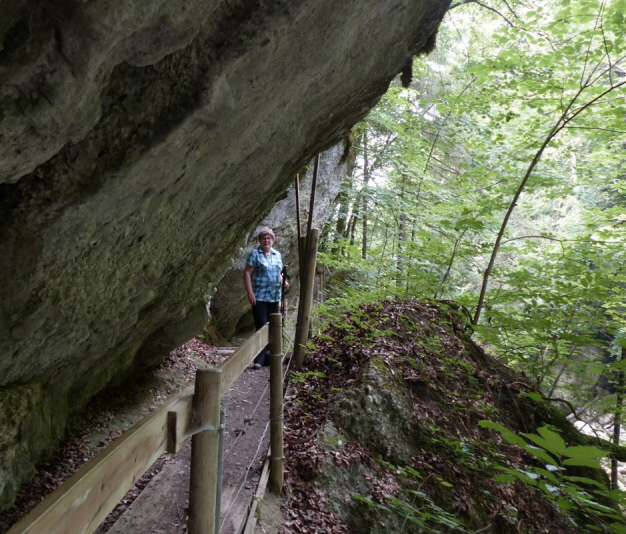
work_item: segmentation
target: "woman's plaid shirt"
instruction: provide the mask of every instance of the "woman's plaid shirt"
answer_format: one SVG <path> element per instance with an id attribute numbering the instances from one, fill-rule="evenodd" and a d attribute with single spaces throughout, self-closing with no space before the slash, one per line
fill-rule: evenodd
<path id="1" fill-rule="evenodd" d="M 261 247 L 258 247 L 250 252 L 247 258 L 246 263 L 254 268 L 251 278 L 254 293 L 257 301 L 268 302 L 277 302 L 281 300 L 281 274 L 283 266 L 282 259 L 280 253 L 272 248 L 270 252 L 270 258 L 266 257 Z"/>

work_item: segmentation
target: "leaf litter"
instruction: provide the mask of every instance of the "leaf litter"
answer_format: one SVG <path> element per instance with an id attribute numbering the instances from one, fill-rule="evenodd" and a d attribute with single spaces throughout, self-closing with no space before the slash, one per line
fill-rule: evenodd
<path id="1" fill-rule="evenodd" d="M 342 533 L 363 532 L 364 527 L 348 514 L 335 513 L 343 507 L 329 501 L 332 490 L 319 476 L 326 463 L 332 462 L 339 471 L 356 467 L 369 490 L 366 500 L 372 504 L 366 513 L 409 491 L 425 495 L 443 513 L 470 527 L 468 531 L 547 533 L 556 534 L 574 532 L 572 522 L 535 489 L 518 481 L 512 484 L 500 484 L 494 481 L 495 463 L 502 462 L 513 468 L 523 468 L 532 459 L 517 447 L 504 443 L 498 434 L 479 427 L 477 422 L 484 419 L 496 421 L 517 431 L 532 431 L 541 421 L 530 412 L 522 414 L 519 407 L 524 403 L 519 394 L 528 390 L 528 378 L 503 366 L 489 356 L 470 339 L 471 328 L 461 307 L 449 301 L 426 302 L 394 300 L 364 306 L 348 313 L 313 340 L 303 372 L 292 374 L 291 393 L 286 397 L 285 432 L 287 471 L 284 534 Z M 344 435 L 336 405 L 357 386 L 365 363 L 374 360 L 382 361 L 392 377 L 399 378 L 410 393 L 413 423 L 419 430 L 419 447 L 408 465 L 394 466 L 385 461 L 384 455 L 369 444 L 350 439 L 340 447 L 325 447 L 323 435 L 326 423 L 332 423 Z M 371 514 L 370 532 L 391 532 L 390 527 L 378 514 Z M 356 497 L 347 492 L 342 499 L 351 506 Z M 510 414 L 516 407 L 520 413 Z"/>

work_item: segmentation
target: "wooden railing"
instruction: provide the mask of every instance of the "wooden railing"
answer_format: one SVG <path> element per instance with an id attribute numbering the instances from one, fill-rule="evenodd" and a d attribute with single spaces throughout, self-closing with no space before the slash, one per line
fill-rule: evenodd
<path id="1" fill-rule="evenodd" d="M 151 465 L 165 452 L 178 452 L 186 440 L 193 435 L 194 441 L 205 442 L 199 449 L 192 451 L 192 467 L 194 457 L 207 458 L 206 441 L 215 442 L 215 431 L 219 426 L 219 403 L 223 394 L 228 390 L 271 338 L 282 340 L 281 322 L 272 317 L 273 333 L 270 337 L 267 324 L 216 369 L 198 370 L 196 388 L 201 375 L 214 377 L 210 387 L 202 394 L 213 401 L 213 412 L 217 401 L 218 421 L 203 421 L 201 416 L 207 407 L 192 386 L 179 393 L 134 426 L 82 467 L 70 478 L 8 530 L 6 534 L 92 534 L 102 522 Z M 216 496 L 198 495 L 193 482 L 190 488 L 190 533 L 215 534 L 214 518 L 205 518 L 207 510 L 200 512 L 193 506 L 205 506 L 207 498 L 212 501 L 214 510 Z M 197 486 L 212 487 L 217 476 L 217 465 L 212 462 L 204 465 L 204 469 L 195 473 Z M 218 458 L 211 448 L 207 456 Z M 282 461 L 280 467 L 280 486 L 282 490 Z M 192 519 L 201 516 L 192 529 Z M 272 349 L 272 353 L 279 357 L 281 351 Z M 277 457 L 282 457 L 282 448 Z M 282 383 L 280 394 L 282 400 Z"/>

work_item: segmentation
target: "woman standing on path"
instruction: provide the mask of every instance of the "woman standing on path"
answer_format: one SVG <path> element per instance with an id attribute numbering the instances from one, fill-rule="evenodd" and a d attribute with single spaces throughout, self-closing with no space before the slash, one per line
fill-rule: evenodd
<path id="1" fill-rule="evenodd" d="M 279 313 L 279 304 L 281 300 L 282 278 L 283 265 L 280 253 L 272 248 L 276 237 L 270 227 L 263 227 L 258 234 L 259 246 L 251 251 L 247 258 L 243 274 L 244 284 L 253 313 L 256 331 L 260 329 L 268 322 L 270 313 Z M 269 364 L 269 348 L 265 347 L 254 360 L 253 368 L 258 369 Z"/>

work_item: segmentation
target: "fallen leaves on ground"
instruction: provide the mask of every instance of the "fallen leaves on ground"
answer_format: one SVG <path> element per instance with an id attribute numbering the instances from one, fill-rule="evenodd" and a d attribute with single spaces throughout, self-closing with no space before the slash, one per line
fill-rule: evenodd
<path id="1" fill-rule="evenodd" d="M 305 372 L 295 376 L 291 393 L 286 399 L 287 490 L 290 496 L 284 508 L 287 519 L 283 533 L 311 534 L 323 532 L 353 532 L 342 520 L 331 513 L 326 503 L 326 495 L 314 484 L 322 463 L 329 460 L 346 469 L 355 464 L 363 465 L 378 476 L 377 480 L 369 480 L 372 500 L 381 503 L 389 496 L 400 493 L 400 486 L 378 462 L 379 456 L 362 444 L 351 442 L 338 450 L 321 447 L 319 437 L 321 430 L 332 415 L 333 402 L 352 387 L 365 361 L 379 357 L 396 377 L 398 372 L 409 389 L 413 400 L 413 419 L 419 422 L 423 441 L 432 440 L 413 460 L 411 467 L 422 475 L 421 491 L 448 495 L 442 504 L 448 512 L 469 518 L 478 509 L 484 510 L 491 524 L 511 531 L 523 524 L 524 532 L 543 533 L 547 528 L 554 534 L 571 532 L 571 526 L 555 510 L 552 504 L 540 498 L 534 489 L 520 483 L 509 485 L 496 484 L 493 478 L 493 463 L 484 459 L 491 453 L 507 456 L 509 463 L 522 467 L 527 459 L 516 449 L 502 443 L 499 437 L 478 427 L 478 420 L 489 419 L 505 423 L 499 410 L 501 396 L 513 394 L 520 389 L 509 388 L 497 365 L 484 364 L 490 359 L 467 337 L 462 314 L 442 302 L 387 301 L 365 306 L 346 315 L 313 341 L 314 349 L 308 354 Z"/>

